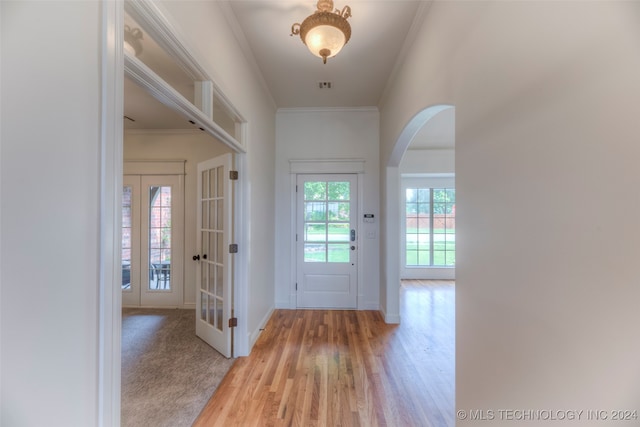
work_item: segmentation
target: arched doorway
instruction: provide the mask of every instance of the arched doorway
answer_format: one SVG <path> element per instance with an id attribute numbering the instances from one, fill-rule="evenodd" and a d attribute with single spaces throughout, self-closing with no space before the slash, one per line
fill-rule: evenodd
<path id="1" fill-rule="evenodd" d="M 404 127 L 395 144 L 386 166 L 386 179 L 385 183 L 386 199 L 386 255 L 385 259 L 386 285 L 386 305 L 385 320 L 389 323 L 400 323 L 399 306 L 399 296 L 401 253 L 401 229 L 400 225 L 403 217 L 400 206 L 400 164 L 407 150 L 420 130 L 432 119 L 441 112 L 453 109 L 454 105 L 440 104 L 427 107 L 415 114 Z"/>

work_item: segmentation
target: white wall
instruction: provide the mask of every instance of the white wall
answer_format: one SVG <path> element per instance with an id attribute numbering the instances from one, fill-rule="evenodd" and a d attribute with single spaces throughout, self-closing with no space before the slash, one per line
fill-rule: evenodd
<path id="1" fill-rule="evenodd" d="M 0 189 L 1 211 L 0 281 L 1 287 L 0 342 L 0 425 L 89 427 L 108 417 L 99 413 L 99 366 L 99 282 L 100 246 L 100 204 L 101 126 L 101 54 L 102 3 L 97 1 L 65 2 L 1 1 L 0 5 L 1 27 L 1 102 Z M 205 56 L 212 75 L 248 122 L 247 155 L 243 158 L 248 198 L 244 201 L 251 232 L 244 238 L 249 252 L 247 330 L 254 335 L 274 304 L 273 232 L 269 225 L 274 223 L 274 187 L 275 107 L 238 47 L 215 2 L 166 2 L 200 54 Z"/>
<path id="2" fill-rule="evenodd" d="M 615 408 L 637 410 L 640 399 L 640 342 L 636 331 L 640 320 L 637 257 L 640 235 L 637 160 L 640 156 L 637 102 L 640 97 L 640 4 L 636 2 L 434 2 L 381 111 L 382 162 L 384 166 L 402 129 L 417 112 L 431 105 L 446 103 L 456 106 L 457 265 L 456 304 L 456 402 L 458 409 L 608 410 Z M 475 425 L 479 422 L 467 419 L 458 425 Z M 482 425 L 500 424 L 500 414 L 495 419 Z"/>
<path id="3" fill-rule="evenodd" d="M 400 174 L 451 174 L 455 173 L 455 153 L 454 149 L 409 149 L 405 154 L 399 166 L 399 170 Z"/>
<path id="4" fill-rule="evenodd" d="M 358 296 L 358 308 L 379 309 L 379 278 L 377 272 L 379 261 L 379 176 L 378 168 L 379 160 L 379 116 L 376 108 L 368 109 L 334 109 L 314 110 L 310 109 L 280 110 L 277 115 L 276 174 L 276 220 L 275 224 L 276 236 L 276 306 L 280 308 L 295 308 L 295 282 L 291 279 L 295 261 L 291 259 L 291 246 L 296 238 L 291 231 L 292 218 L 291 211 L 292 184 L 289 161 L 293 159 L 361 159 L 365 161 L 365 172 L 362 176 L 363 182 L 363 199 L 362 213 L 374 213 L 376 223 L 365 225 L 360 217 L 360 250 L 362 251 L 363 263 L 361 270 L 364 276 L 359 279 L 363 285 L 363 293 Z M 375 238 L 371 239 L 365 237 L 370 232 L 374 233 Z"/>
<path id="5" fill-rule="evenodd" d="M 168 1 L 159 3 L 171 17 L 177 28 L 194 50 L 199 61 L 248 123 L 246 146 L 248 153 L 244 156 L 242 169 L 247 171 L 247 176 L 241 176 L 240 184 L 246 187 L 246 198 L 243 202 L 249 233 L 240 244 L 240 251 L 247 247 L 246 257 L 249 265 L 246 280 L 248 284 L 247 306 L 245 310 L 248 316 L 246 320 L 250 343 L 254 342 L 274 306 L 274 218 L 275 110 L 273 102 L 250 63 L 243 55 L 233 31 L 232 24 L 227 21 L 220 2 L 202 1 Z"/>
<path id="6" fill-rule="evenodd" d="M 184 217 L 184 278 L 183 307 L 188 308 L 195 308 L 196 296 L 196 264 L 191 257 L 198 252 L 196 227 L 197 221 L 197 164 L 201 162 L 229 152 L 229 148 L 211 137 L 200 132 L 196 133 L 171 133 L 167 132 L 157 133 L 125 132 L 123 157 L 125 161 L 130 160 L 185 160 L 185 181 L 184 198 L 185 202 Z"/>
<path id="7" fill-rule="evenodd" d="M 1 373 L 0 424 L 4 426 L 51 426 L 80 427 L 96 425 L 98 406 L 98 312 L 100 132 L 100 46 L 101 6 L 99 2 L 59 2 L 1 1 L 0 5 L 1 25 L 1 139 L 0 152 L 1 250 L 0 271 L 1 295 Z"/>

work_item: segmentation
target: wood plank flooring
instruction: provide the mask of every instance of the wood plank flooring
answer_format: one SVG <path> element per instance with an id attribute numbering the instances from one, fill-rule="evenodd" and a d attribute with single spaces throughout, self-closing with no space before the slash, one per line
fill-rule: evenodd
<path id="1" fill-rule="evenodd" d="M 446 281 L 404 281 L 401 292 L 401 325 L 387 325 L 378 311 L 288 310 L 275 310 L 249 356 L 237 359 L 193 426 L 406 426 L 437 427 L 454 426 L 454 284 Z"/>

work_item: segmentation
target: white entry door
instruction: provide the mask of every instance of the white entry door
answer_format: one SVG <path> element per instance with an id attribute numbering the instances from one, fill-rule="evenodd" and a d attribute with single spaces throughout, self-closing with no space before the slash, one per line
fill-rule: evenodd
<path id="1" fill-rule="evenodd" d="M 357 308 L 357 242 L 358 238 L 357 225 L 357 175 L 323 174 L 325 175 L 297 175 L 297 306 L 301 308 Z"/>
<path id="2" fill-rule="evenodd" d="M 184 204 L 183 199 L 183 175 L 125 175 L 123 179 L 122 223 L 122 306 L 161 307 L 181 307 L 183 303 L 183 219 Z"/>
<path id="3" fill-rule="evenodd" d="M 198 195 L 199 205 L 197 217 L 197 244 L 200 252 L 193 259 L 197 261 L 196 280 L 196 306 L 198 311 L 196 317 L 196 335 L 202 339 L 227 358 L 232 356 L 232 329 L 230 322 L 232 315 L 233 293 L 233 268 L 230 247 L 232 240 L 233 187 L 229 175 L 233 159 L 231 154 L 227 154 L 198 164 Z"/>

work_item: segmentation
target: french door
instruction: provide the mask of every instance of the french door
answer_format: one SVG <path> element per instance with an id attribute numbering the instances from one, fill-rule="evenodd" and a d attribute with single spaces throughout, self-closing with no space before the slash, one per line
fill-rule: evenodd
<path id="1" fill-rule="evenodd" d="M 123 179 L 122 226 L 122 306 L 153 307 L 181 307 L 183 303 L 183 216 L 184 208 L 182 175 L 125 175 Z"/>
<path id="2" fill-rule="evenodd" d="M 297 175 L 297 275 L 297 306 L 301 308 L 357 308 L 357 242 L 358 238 L 357 225 L 357 174 L 325 174 L 323 175 Z"/>
<path id="3" fill-rule="evenodd" d="M 197 238 L 198 254 L 192 258 L 198 263 L 196 273 L 196 335 L 206 342 L 227 358 L 232 356 L 233 327 L 229 324 L 232 317 L 233 297 L 233 259 L 230 252 L 234 252 L 231 247 L 233 235 L 233 186 L 229 176 L 233 159 L 230 153 L 198 164 L 198 189 Z"/>

